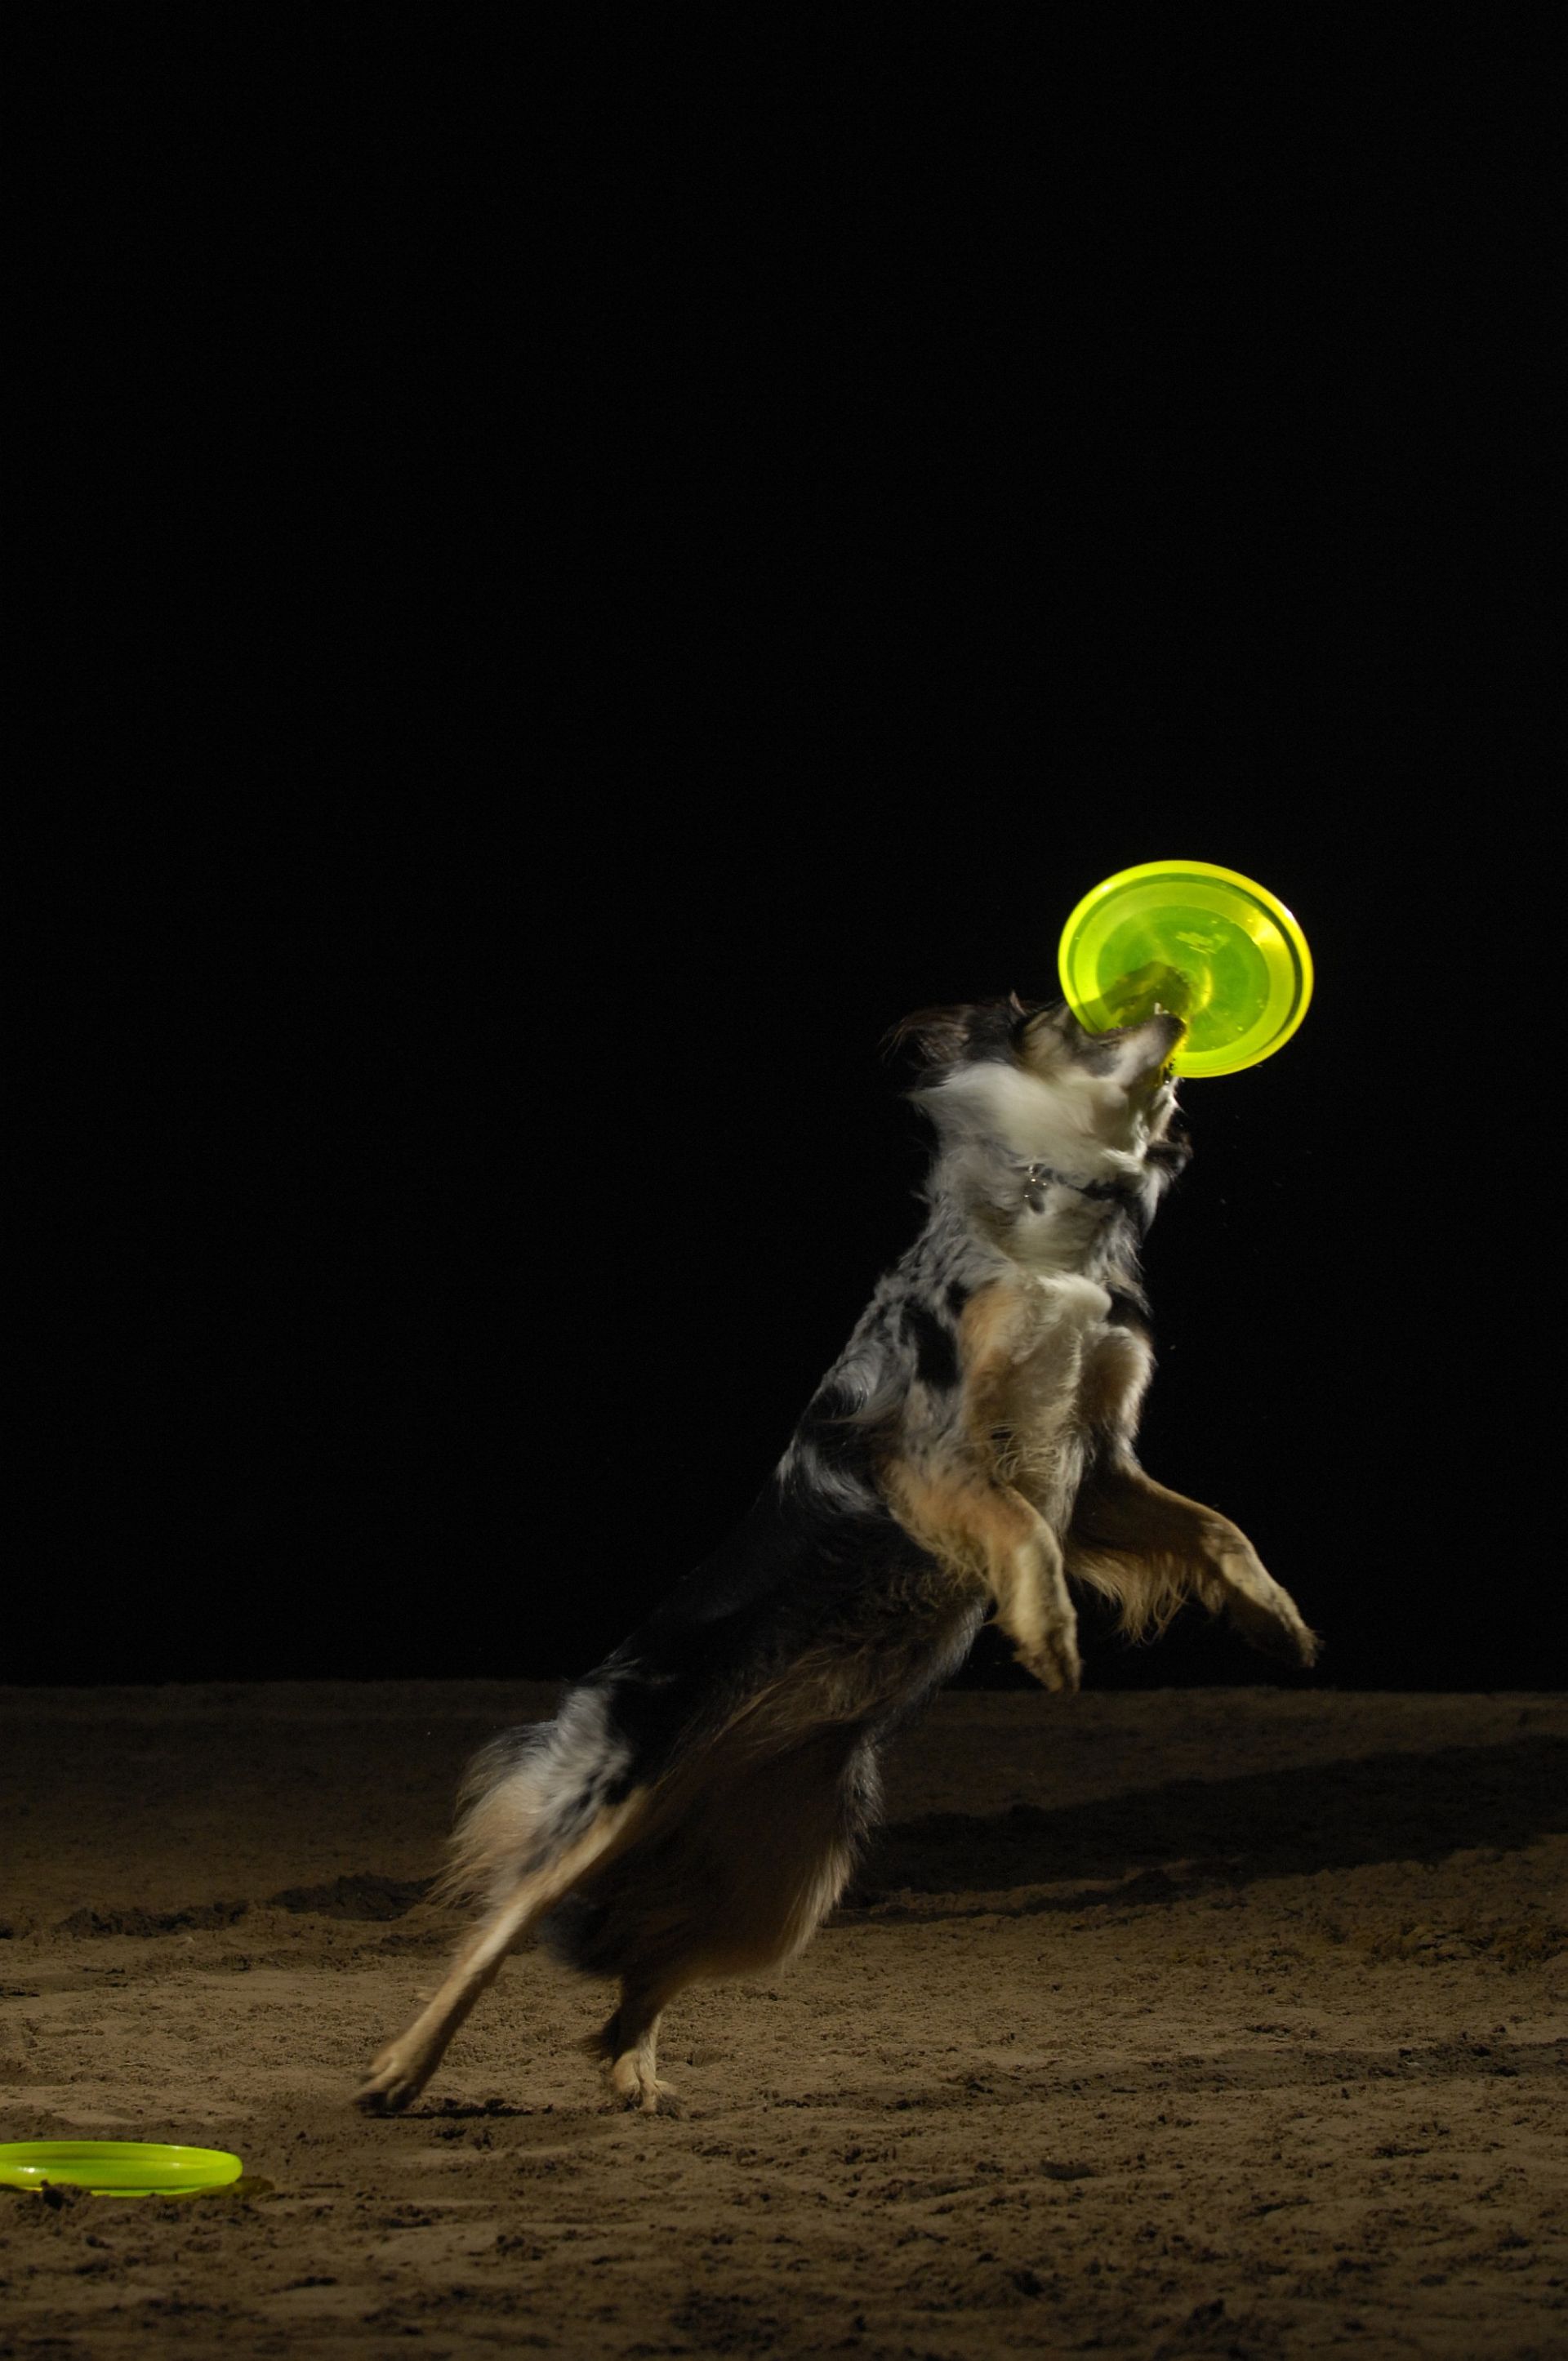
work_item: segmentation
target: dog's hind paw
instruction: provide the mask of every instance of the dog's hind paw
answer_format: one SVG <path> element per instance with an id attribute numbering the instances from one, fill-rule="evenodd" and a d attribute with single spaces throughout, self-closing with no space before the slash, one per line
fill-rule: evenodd
<path id="1" fill-rule="evenodd" d="M 394 2047 L 381 2052 L 373 2062 L 367 2079 L 355 2093 L 354 2103 L 362 2112 L 374 2114 L 399 2113 L 421 2093 L 428 2076 Z"/>
<path id="2" fill-rule="evenodd" d="M 683 2111 L 682 2101 L 675 2088 L 639 2063 L 634 2054 L 626 2053 L 612 2061 L 609 2077 L 617 2100 L 623 2109 L 651 2114 L 679 2115 Z"/>

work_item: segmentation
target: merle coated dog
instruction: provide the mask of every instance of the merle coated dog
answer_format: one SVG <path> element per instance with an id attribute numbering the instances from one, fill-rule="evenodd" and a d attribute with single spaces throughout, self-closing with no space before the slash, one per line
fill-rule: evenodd
<path id="1" fill-rule="evenodd" d="M 1248 1641 L 1306 1665 L 1317 1642 L 1235 1525 L 1146 1476 L 1133 1446 L 1153 1362 L 1137 1253 L 1163 1191 L 1189 1155 L 1168 1068 L 1181 1020 L 1162 1013 L 1114 1032 L 1091 1036 L 1063 1006 L 1032 1007 L 1012 998 L 914 1016 L 892 1037 L 919 1061 L 913 1095 L 937 1131 L 924 1228 L 875 1291 L 745 1521 L 611 1656 L 567 1692 L 554 1720 L 507 1733 L 478 1756 L 467 1777 L 444 1890 L 482 1914 L 435 1997 L 373 2064 L 358 2102 L 371 2111 L 403 2107 L 422 2089 L 467 2011 L 531 1928 L 577 1970 L 620 1982 L 619 2005 L 589 2042 L 622 2103 L 653 2112 L 671 2101 L 654 2051 L 662 2011 L 689 1982 L 756 1972 L 804 1949 L 841 1893 L 879 1806 L 878 1754 L 891 1729 L 960 1664 L 989 1610 L 1028 1670 L 1053 1690 L 1080 1681 L 1072 1582 L 1109 1595 L 1129 1633 L 1157 1631 L 1186 1598 L 1228 1614 Z"/>

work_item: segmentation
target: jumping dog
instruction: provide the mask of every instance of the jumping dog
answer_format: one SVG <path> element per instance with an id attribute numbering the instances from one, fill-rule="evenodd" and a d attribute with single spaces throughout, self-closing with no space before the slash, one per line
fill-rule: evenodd
<path id="1" fill-rule="evenodd" d="M 674 2096 L 655 2068 L 661 2012 L 691 1981 L 755 1973 L 803 1950 L 841 1893 L 880 1807 L 878 1757 L 892 1729 L 960 1665 L 989 1611 L 1030 1674 L 1055 1691 L 1079 1686 L 1073 1581 L 1110 1597 L 1129 1634 L 1157 1632 L 1188 1598 L 1230 1617 L 1246 1641 L 1302 1665 L 1314 1661 L 1316 1638 L 1236 1525 L 1146 1476 L 1134 1444 L 1153 1361 L 1138 1249 L 1163 1194 L 1190 1155 L 1168 1067 L 1182 1023 L 1168 1014 L 1093 1036 L 1062 1005 L 1033 1006 L 1012 997 L 912 1016 L 889 1038 L 917 1060 L 912 1096 L 936 1133 L 921 1234 L 881 1281 L 742 1525 L 601 1664 L 567 1691 L 554 1720 L 508 1732 L 481 1752 L 467 1774 L 444 1894 L 478 1906 L 479 1919 L 431 2003 L 373 2063 L 357 2102 L 371 2112 L 403 2108 L 423 2089 L 457 2026 L 531 1929 L 575 1969 L 620 1982 L 619 2004 L 588 2043 L 622 2103 L 655 2113 Z"/>

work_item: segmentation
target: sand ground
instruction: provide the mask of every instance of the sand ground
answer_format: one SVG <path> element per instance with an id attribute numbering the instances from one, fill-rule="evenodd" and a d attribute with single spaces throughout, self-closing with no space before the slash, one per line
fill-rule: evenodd
<path id="1" fill-rule="evenodd" d="M 1565 1962 L 1568 1697 L 1405 1697 L 1249 1690 L 1103 1695 L 948 1694 L 904 1740 L 890 1767 L 890 1825 L 852 1897 L 803 1960 L 767 1981 L 694 1992 L 668 2017 L 663 2059 L 685 2103 L 674 2120 L 614 2113 L 576 2042 L 609 1998 L 532 1952 L 510 1964 L 414 2112 L 371 2122 L 347 2104 L 359 2069 L 434 1981 L 455 1923 L 425 1901 L 464 1757 L 501 1723 L 548 1709 L 552 1690 L 476 1683 L 0 1692 L 0 2137 L 179 2138 L 237 2150 L 247 2170 L 236 2194 L 179 2202 L 0 2195 L 0 2354 L 468 2355 L 515 2350 L 632 2356 L 836 2352 L 858 2356 L 1417 2355 L 1543 2356 L 1568 2354 Z"/>

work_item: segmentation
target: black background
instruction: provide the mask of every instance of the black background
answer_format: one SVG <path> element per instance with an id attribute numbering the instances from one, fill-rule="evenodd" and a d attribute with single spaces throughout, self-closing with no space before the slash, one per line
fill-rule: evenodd
<path id="1" fill-rule="evenodd" d="M 597 18 L 573 49 L 523 52 L 493 20 L 324 10 L 151 14 L 129 38 L 94 26 L 41 79 L 38 613 L 47 722 L 38 802 L 70 823 L 27 909 L 18 1080 L 27 1254 L 48 1306 L 16 1451 L 24 1529 L 6 1599 L 5 1678 L 58 1681 L 567 1673 L 589 1664 L 744 1510 L 883 1268 L 913 1235 L 922 1148 L 877 1042 L 911 1006 L 1001 990 L 1048 996 L 1062 919 L 1100 876 L 1171 852 L 1256 875 L 1297 910 L 1318 959 L 1318 998 L 1300 1034 L 1263 1068 L 1184 1091 L 1198 1156 L 1150 1241 L 1160 1367 L 1144 1430 L 1146 1464 L 1241 1521 L 1329 1642 L 1320 1678 L 1349 1686 L 1541 1686 L 1562 1679 L 1524 1444 L 1552 1084 L 1529 901 L 1553 858 L 1557 809 L 1530 701 L 1544 588 L 1532 519 L 1545 452 L 1540 191 L 1526 120 L 1534 63 L 1478 13 L 1424 16 L 1418 68 L 1398 27 L 1058 11 L 1041 18 Z M 1091 1640 L 1095 1683 L 1271 1678 L 1227 1635 L 1185 1619 L 1156 1651 Z M 969 1677 L 1017 1678 L 987 1642 Z"/>

